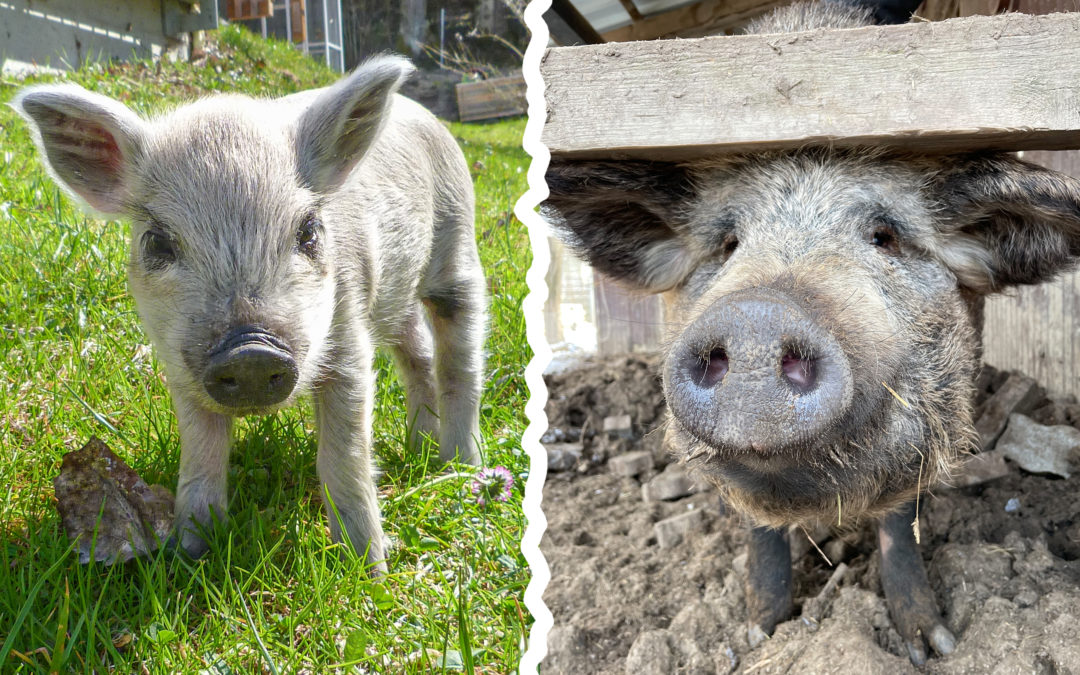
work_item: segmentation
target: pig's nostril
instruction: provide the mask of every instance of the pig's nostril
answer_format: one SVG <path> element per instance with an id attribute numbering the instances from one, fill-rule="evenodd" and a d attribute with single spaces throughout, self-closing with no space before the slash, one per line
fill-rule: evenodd
<path id="1" fill-rule="evenodd" d="M 711 350 L 707 356 L 698 356 L 693 373 L 695 383 L 704 388 L 711 388 L 720 383 L 728 372 L 729 364 L 728 356 L 724 348 L 718 347 Z"/>
<path id="2" fill-rule="evenodd" d="M 803 356 L 798 351 L 789 349 L 781 359 L 781 371 L 783 376 L 798 393 L 806 393 L 813 389 L 816 383 L 816 364 L 814 359 Z"/>

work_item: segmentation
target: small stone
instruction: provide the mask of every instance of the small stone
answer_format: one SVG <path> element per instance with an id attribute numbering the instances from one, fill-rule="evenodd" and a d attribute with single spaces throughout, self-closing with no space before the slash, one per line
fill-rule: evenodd
<path id="1" fill-rule="evenodd" d="M 979 434 L 983 450 L 987 451 L 992 449 L 1006 427 L 1009 416 L 1015 413 L 1030 413 L 1044 396 L 1044 390 L 1031 378 L 1013 372 L 1005 382 L 985 403 L 982 414 L 976 422 L 976 429 Z"/>
<path id="2" fill-rule="evenodd" d="M 736 555 L 732 560 L 732 568 L 738 577 L 745 578 L 747 571 L 746 569 L 748 560 L 748 553 L 744 551 Z"/>
<path id="3" fill-rule="evenodd" d="M 1080 457 L 1080 431 L 1072 427 L 1063 425 L 1053 426 L 1043 426 L 1020 414 L 1014 414 L 1009 417 L 1008 426 L 998 443 L 1005 456 L 1014 461 L 1025 470 L 1034 473 L 1047 473 L 1069 478 Z"/>
<path id="4" fill-rule="evenodd" d="M 643 499 L 648 502 L 673 500 L 688 496 L 700 491 L 700 487 L 693 481 L 681 465 L 671 464 L 661 473 L 655 476 L 642 486 Z"/>
<path id="5" fill-rule="evenodd" d="M 822 546 L 822 550 L 833 565 L 837 565 L 844 561 L 849 551 L 849 545 L 842 539 L 836 538 L 828 541 Z"/>
<path id="6" fill-rule="evenodd" d="M 629 414 L 605 417 L 602 423 L 602 431 L 610 437 L 633 438 L 632 420 Z"/>
<path id="7" fill-rule="evenodd" d="M 544 672 L 570 675 L 575 672 L 575 667 L 584 658 L 588 651 L 584 632 L 578 627 L 574 625 L 554 626 L 548 634 L 547 643 L 547 655 L 544 661 Z"/>
<path id="8" fill-rule="evenodd" d="M 690 535 L 703 529 L 706 523 L 704 511 L 694 510 L 655 523 L 654 529 L 660 549 L 672 548 L 679 545 Z"/>
<path id="9" fill-rule="evenodd" d="M 642 450 L 638 450 L 615 456 L 608 460 L 608 467 L 611 472 L 619 476 L 632 477 L 639 475 L 653 468 L 653 463 L 652 454 L 648 451 Z"/>
<path id="10" fill-rule="evenodd" d="M 573 468 L 581 458 L 583 451 L 583 445 L 580 443 L 554 443 L 545 445 L 548 461 L 548 471 L 553 472 L 567 471 Z"/>
<path id="11" fill-rule="evenodd" d="M 1010 513 L 1015 513 L 1019 512 L 1020 508 L 1020 500 L 1016 497 L 1011 497 L 1006 503 L 1004 508 L 1005 512 Z"/>
<path id="12" fill-rule="evenodd" d="M 953 487 L 968 487 L 977 485 L 1004 477 L 1010 473 L 1009 467 L 1005 462 L 1005 454 L 1000 448 L 988 452 L 984 452 L 968 457 L 960 467 L 953 475 L 949 483 Z"/>
<path id="13" fill-rule="evenodd" d="M 641 673 L 670 673 L 675 672 L 677 663 L 675 652 L 672 647 L 668 630 L 651 630 L 641 634 L 636 638 L 631 646 L 625 662 L 625 672 L 629 675 L 637 675 Z"/>

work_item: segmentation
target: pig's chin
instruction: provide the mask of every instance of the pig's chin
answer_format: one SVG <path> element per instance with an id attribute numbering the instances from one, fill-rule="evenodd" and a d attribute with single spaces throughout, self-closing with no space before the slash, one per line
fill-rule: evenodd
<path id="1" fill-rule="evenodd" d="M 295 390 L 288 398 L 276 404 L 265 406 L 227 405 L 214 400 L 208 396 L 200 396 L 200 402 L 202 407 L 211 412 L 233 417 L 262 416 L 267 416 L 294 405 L 299 395 Z"/>
<path id="2" fill-rule="evenodd" d="M 674 419 L 675 445 L 692 471 L 718 488 L 728 505 L 757 525 L 775 527 L 829 523 L 854 524 L 857 517 L 882 515 L 914 496 L 918 489 L 918 475 L 891 475 L 888 481 L 881 480 L 875 467 L 866 464 L 858 457 L 844 453 L 840 441 L 768 449 L 731 445 L 716 448 L 695 438 Z"/>

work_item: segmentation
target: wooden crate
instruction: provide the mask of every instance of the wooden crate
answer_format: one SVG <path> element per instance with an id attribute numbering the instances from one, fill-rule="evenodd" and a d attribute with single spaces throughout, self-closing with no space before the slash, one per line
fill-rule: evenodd
<path id="1" fill-rule="evenodd" d="M 460 121 L 477 121 L 525 114 L 527 110 L 527 103 L 525 98 L 526 88 L 524 77 L 520 74 L 467 83 L 461 83 L 456 86 L 456 93 Z"/>
<path id="2" fill-rule="evenodd" d="M 249 20 L 273 17 L 273 4 L 272 0 L 227 0 L 226 7 L 226 17 L 231 21 Z"/>

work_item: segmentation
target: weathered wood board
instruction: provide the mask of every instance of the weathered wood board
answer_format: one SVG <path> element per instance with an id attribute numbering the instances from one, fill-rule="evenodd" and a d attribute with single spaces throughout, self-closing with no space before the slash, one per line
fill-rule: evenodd
<path id="1" fill-rule="evenodd" d="M 817 143 L 840 145 L 887 145 L 928 152 L 988 148 L 1011 150 L 1080 148 L 1080 14 L 1010 15 L 777 35 L 758 35 L 596 45 L 549 49 L 541 66 L 546 91 L 547 119 L 542 138 L 554 156 L 568 158 L 623 158 L 680 159 L 718 153 L 788 148 Z"/>
<path id="2" fill-rule="evenodd" d="M 456 84 L 456 92 L 460 121 L 476 121 L 525 114 L 527 110 L 527 103 L 525 99 L 526 87 L 522 74 L 512 76 L 493 78 L 476 82 Z"/>

